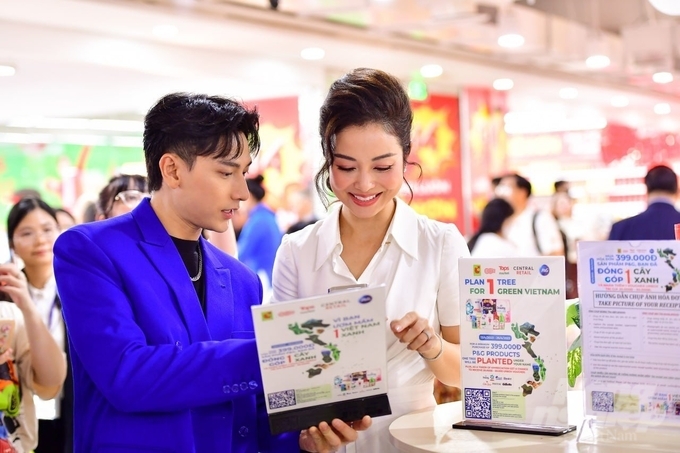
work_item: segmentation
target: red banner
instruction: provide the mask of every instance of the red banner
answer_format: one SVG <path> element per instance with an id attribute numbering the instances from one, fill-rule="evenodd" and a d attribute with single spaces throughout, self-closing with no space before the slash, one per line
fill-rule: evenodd
<path id="1" fill-rule="evenodd" d="M 469 124 L 462 127 L 467 127 L 469 149 L 472 222 L 472 231 L 476 230 L 476 221 L 485 205 L 493 195 L 490 179 L 507 172 L 506 137 L 504 129 L 504 115 L 506 111 L 506 94 L 489 88 L 467 88 L 465 92 L 467 99 L 467 115 Z"/>
<path id="2" fill-rule="evenodd" d="M 431 95 L 425 102 L 413 102 L 414 119 L 413 128 L 411 161 L 418 163 L 422 169 L 422 175 L 417 166 L 407 166 L 406 178 L 412 188 L 414 193 L 411 205 L 416 211 L 429 217 L 443 222 L 454 223 L 463 231 L 462 189 L 460 157 L 460 126 L 458 97 Z M 409 191 L 402 191 L 402 197 L 408 201 L 410 197 Z"/>
<path id="3" fill-rule="evenodd" d="M 262 174 L 264 178 L 264 184 L 267 190 L 267 203 L 273 208 L 278 208 L 281 204 L 287 186 L 292 183 L 309 184 L 311 169 L 299 143 L 299 128 L 298 97 L 286 97 L 247 102 L 252 106 L 256 106 L 260 116 L 260 129 L 261 149 L 249 172 L 252 175 Z"/>

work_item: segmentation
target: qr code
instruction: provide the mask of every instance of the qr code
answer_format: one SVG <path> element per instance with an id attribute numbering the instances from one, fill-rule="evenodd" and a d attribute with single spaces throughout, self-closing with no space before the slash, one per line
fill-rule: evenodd
<path id="1" fill-rule="evenodd" d="M 592 401 L 592 410 L 600 412 L 614 412 L 614 392 L 591 391 Z"/>
<path id="2" fill-rule="evenodd" d="M 267 394 L 270 409 L 275 409 L 287 407 L 296 405 L 296 399 L 294 390 L 288 390 Z"/>
<path id="3" fill-rule="evenodd" d="M 466 388 L 464 394 L 465 414 L 465 418 L 490 420 L 492 418 L 491 407 L 491 391 L 487 389 L 482 389 Z"/>

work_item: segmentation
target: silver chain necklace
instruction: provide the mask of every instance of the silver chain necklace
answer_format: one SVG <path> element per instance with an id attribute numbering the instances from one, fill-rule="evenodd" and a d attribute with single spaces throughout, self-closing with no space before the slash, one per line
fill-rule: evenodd
<path id="1" fill-rule="evenodd" d="M 190 276 L 191 282 L 195 282 L 199 280 L 202 274 L 202 254 L 200 245 L 199 244 L 198 251 L 198 273 L 193 277 Z"/>

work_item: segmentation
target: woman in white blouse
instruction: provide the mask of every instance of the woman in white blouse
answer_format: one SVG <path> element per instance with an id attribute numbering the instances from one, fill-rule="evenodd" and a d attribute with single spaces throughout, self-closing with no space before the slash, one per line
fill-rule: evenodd
<path id="1" fill-rule="evenodd" d="M 316 184 L 323 201 L 328 206 L 327 191 L 338 198 L 338 206 L 325 219 L 298 232 L 284 236 L 275 261 L 273 276 L 273 301 L 280 301 L 326 294 L 329 288 L 354 284 L 387 285 L 386 315 L 388 320 L 387 342 L 389 398 L 393 415 L 376 418 L 371 429 L 361 433 L 356 443 L 348 446 L 346 451 L 371 452 L 388 451 L 390 443 L 387 426 L 397 417 L 411 411 L 434 405 L 433 380 L 435 376 L 446 385 L 460 386 L 458 259 L 469 255 L 465 240 L 454 225 L 436 222 L 418 214 L 397 196 L 405 180 L 404 174 L 411 148 L 412 113 L 408 97 L 397 78 L 378 70 L 357 69 L 334 82 L 321 109 L 320 128 L 325 162 L 316 177 Z"/>
<path id="2" fill-rule="evenodd" d="M 36 324 L 44 324 L 41 329 L 33 326 L 32 330 L 51 334 L 53 342 L 29 332 L 28 338 L 31 350 L 40 351 L 38 363 L 59 363 L 63 368 L 56 368 L 51 373 L 66 371 L 66 362 L 62 351 L 66 351 L 66 340 L 65 329 L 53 271 L 53 245 L 59 233 L 59 228 L 55 211 L 42 200 L 35 198 L 24 198 L 15 204 L 8 215 L 7 230 L 11 250 L 24 264 L 23 273 L 14 263 L 6 264 L 9 275 L 14 277 L 12 289 L 6 292 L 24 314 L 27 326 L 31 325 L 35 314 L 40 318 Z M 38 435 L 37 448 L 34 443 L 27 451 L 34 449 L 36 453 L 57 452 L 61 453 L 69 451 L 71 414 L 71 396 L 70 381 L 66 382 L 63 394 L 54 398 L 56 392 L 37 392 L 28 410 L 31 417 L 37 416 L 39 424 L 36 430 Z M 28 316 L 25 307 L 32 307 Z"/>
<path id="3" fill-rule="evenodd" d="M 519 255 L 516 246 L 504 237 L 503 232 L 503 227 L 514 212 L 513 208 L 506 200 L 499 198 L 495 198 L 488 202 L 482 212 L 479 229 L 468 241 L 468 247 L 473 257 L 515 257 Z"/>

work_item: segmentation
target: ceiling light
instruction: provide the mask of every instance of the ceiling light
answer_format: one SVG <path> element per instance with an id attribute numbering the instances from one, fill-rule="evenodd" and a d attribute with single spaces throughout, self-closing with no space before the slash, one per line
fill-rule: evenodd
<path id="1" fill-rule="evenodd" d="M 500 91 L 504 91 L 512 89 L 514 85 L 512 79 L 504 78 L 500 78 L 502 79 L 496 79 L 493 83 L 493 88 L 496 90 Z"/>
<path id="2" fill-rule="evenodd" d="M 515 33 L 509 33 L 499 36 L 497 41 L 499 46 L 506 48 L 516 48 L 520 47 L 525 43 L 525 39 L 522 35 Z"/>
<path id="3" fill-rule="evenodd" d="M 586 66 L 592 69 L 601 69 L 605 68 L 609 66 L 611 62 L 609 57 L 605 55 L 592 55 L 586 59 Z"/>
<path id="4" fill-rule="evenodd" d="M 323 59 L 325 55 L 325 51 L 321 48 L 317 47 L 310 47 L 302 50 L 300 54 L 303 59 L 308 60 L 319 60 Z"/>
<path id="5" fill-rule="evenodd" d="M 676 0 L 649 0 L 649 2 L 653 7 L 659 11 L 664 14 L 675 16 L 680 15 L 680 3 Z"/>
<path id="6" fill-rule="evenodd" d="M 663 115 L 668 114 L 671 112 L 671 108 L 669 104 L 667 103 L 659 103 L 654 106 L 654 111 L 656 114 Z"/>
<path id="7" fill-rule="evenodd" d="M 14 75 L 16 71 L 14 67 L 7 65 L 0 65 L 0 77 L 10 76 Z"/>
<path id="8" fill-rule="evenodd" d="M 157 37 L 167 38 L 175 36 L 180 32 L 177 27 L 173 25 L 167 24 L 159 25 L 154 27 L 152 31 L 154 35 L 159 36 Z"/>
<path id="9" fill-rule="evenodd" d="M 613 96 L 611 99 L 611 104 L 612 106 L 622 108 L 620 107 L 625 107 L 629 104 L 629 100 L 626 96 L 618 95 L 617 96 Z"/>
<path id="10" fill-rule="evenodd" d="M 653 73 L 652 79 L 655 83 L 662 84 L 664 84 L 669 83 L 673 81 L 673 75 L 669 72 L 664 72 L 666 71 L 662 72 L 658 72 L 654 74 Z"/>
<path id="11" fill-rule="evenodd" d="M 421 75 L 426 78 L 433 78 L 442 75 L 444 69 L 440 65 L 436 64 L 428 64 L 421 67 L 420 72 Z"/>
<path id="12" fill-rule="evenodd" d="M 570 87 L 566 87 L 559 90 L 559 96 L 563 99 L 575 99 L 578 95 L 578 91 L 576 88 Z"/>

